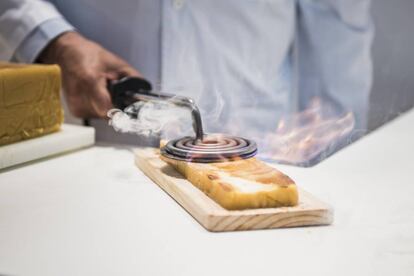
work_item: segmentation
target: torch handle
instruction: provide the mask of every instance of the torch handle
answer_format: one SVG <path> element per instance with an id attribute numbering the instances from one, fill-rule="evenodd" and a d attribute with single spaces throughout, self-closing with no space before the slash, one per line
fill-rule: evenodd
<path id="1" fill-rule="evenodd" d="M 152 86 L 150 82 L 143 78 L 137 77 L 125 77 L 119 80 L 108 82 L 108 90 L 111 96 L 112 102 L 115 107 L 124 110 L 128 106 L 136 102 L 134 95 L 138 93 L 146 95 L 150 94 L 151 90 L 152 90 Z"/>

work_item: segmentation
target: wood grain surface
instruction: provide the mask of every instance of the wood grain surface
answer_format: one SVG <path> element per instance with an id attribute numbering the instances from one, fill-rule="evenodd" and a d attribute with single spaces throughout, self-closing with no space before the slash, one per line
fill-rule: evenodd
<path id="1" fill-rule="evenodd" d="M 223 208 L 184 178 L 173 168 L 159 158 L 159 150 L 152 148 L 141 148 L 135 150 L 135 164 L 151 179 L 175 200 L 202 225 L 208 230 L 214 232 L 276 228 L 306 226 L 321 225 L 328 225 L 332 223 L 333 219 L 333 211 L 330 206 L 317 199 L 307 192 L 299 188 L 299 205 L 294 207 L 267 208 L 232 211 Z"/>

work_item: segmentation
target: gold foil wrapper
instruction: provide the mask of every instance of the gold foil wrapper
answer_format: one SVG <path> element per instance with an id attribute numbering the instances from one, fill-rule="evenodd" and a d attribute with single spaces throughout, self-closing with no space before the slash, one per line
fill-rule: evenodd
<path id="1" fill-rule="evenodd" d="M 60 91 L 61 83 L 60 68 L 56 65 L 33 65 L 6 63 L 0 63 L 0 146 L 44 135 L 50 133 L 58 131 L 63 121 L 63 111 L 61 103 Z"/>

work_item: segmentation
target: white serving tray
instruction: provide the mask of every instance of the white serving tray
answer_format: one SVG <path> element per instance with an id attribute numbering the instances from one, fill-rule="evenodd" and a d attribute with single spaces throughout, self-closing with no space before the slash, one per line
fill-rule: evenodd
<path id="1" fill-rule="evenodd" d="M 70 151 L 94 145 L 95 141 L 95 129 L 91 127 L 78 126 L 76 125 L 63 124 L 61 130 L 58 132 L 35 138 L 7 145 L 3 146 L 0 146 L 0 169 L 2 169 L 21 164 L 42 158 L 48 157 Z"/>

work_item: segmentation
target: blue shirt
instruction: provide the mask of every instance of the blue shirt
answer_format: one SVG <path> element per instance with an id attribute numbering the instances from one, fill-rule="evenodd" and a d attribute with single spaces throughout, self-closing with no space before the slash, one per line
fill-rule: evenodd
<path id="1" fill-rule="evenodd" d="M 320 98 L 329 112 L 340 113 L 351 111 L 355 114 L 357 131 L 365 129 L 369 95 L 372 79 L 372 65 L 370 51 L 373 34 L 373 26 L 369 12 L 370 0 L 211 0 L 88 0 L 52 1 L 69 22 L 81 32 L 124 58 L 154 83 L 160 84 L 162 90 L 195 98 L 200 107 L 207 132 L 224 132 L 253 137 L 259 140 L 276 129 L 281 119 L 306 108 L 314 97 Z M 37 49 L 31 45 L 44 45 L 49 38 L 38 34 L 63 32 L 73 27 L 62 20 L 56 19 L 42 24 L 20 45 L 14 56 L 22 61 L 32 61 Z"/>

